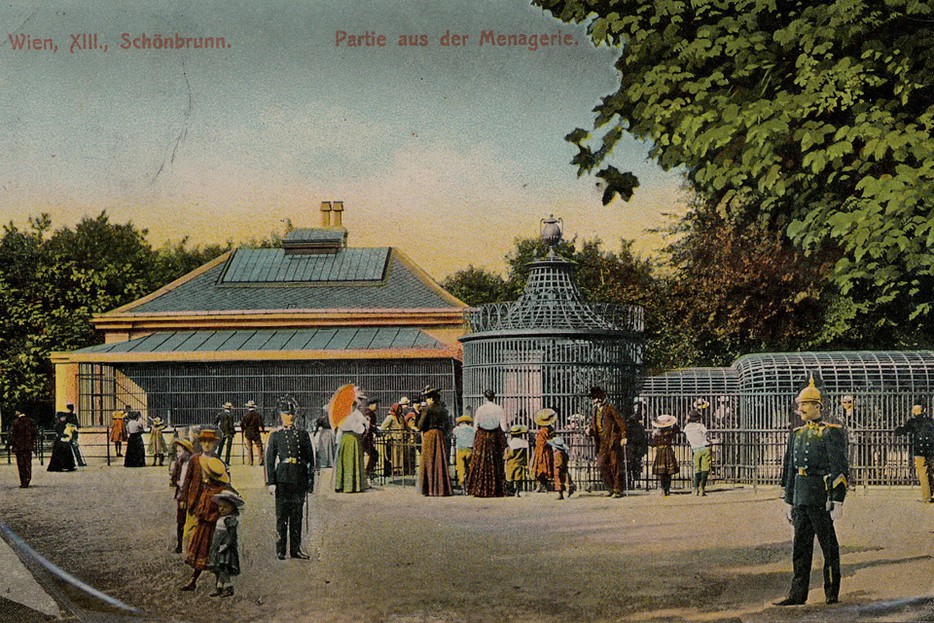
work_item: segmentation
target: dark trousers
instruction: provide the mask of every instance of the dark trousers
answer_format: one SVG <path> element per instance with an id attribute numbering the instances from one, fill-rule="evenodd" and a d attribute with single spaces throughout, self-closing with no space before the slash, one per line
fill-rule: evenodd
<path id="1" fill-rule="evenodd" d="M 226 456 L 224 459 L 225 464 L 230 465 L 230 457 L 232 448 L 233 440 L 234 435 L 227 435 L 222 437 L 217 450 L 217 457 L 220 458 L 222 457 L 225 444 L 226 444 Z"/>
<path id="2" fill-rule="evenodd" d="M 840 586 L 840 559 L 839 546 L 830 513 L 822 507 L 804 506 L 795 506 L 792 511 L 792 517 L 794 529 L 793 554 L 794 575 L 789 598 L 802 602 L 806 601 L 808 593 L 810 572 L 812 563 L 815 534 L 822 551 L 824 560 L 823 572 L 825 598 L 838 598 Z"/>
<path id="3" fill-rule="evenodd" d="M 622 448 L 610 448 L 608 451 L 599 453 L 597 457 L 597 464 L 604 482 L 609 491 L 616 492 L 622 492 L 626 487 L 625 460 L 623 455 Z"/>
<path id="4" fill-rule="evenodd" d="M 286 551 L 286 544 L 288 539 L 290 554 L 294 554 L 301 549 L 303 507 L 306 493 L 306 487 L 288 483 L 277 483 L 275 495 L 276 503 L 277 554 L 284 555 Z"/>
<path id="5" fill-rule="evenodd" d="M 25 451 L 16 451 L 15 453 L 21 488 L 28 487 L 31 481 L 32 469 L 32 450 L 27 450 Z"/>

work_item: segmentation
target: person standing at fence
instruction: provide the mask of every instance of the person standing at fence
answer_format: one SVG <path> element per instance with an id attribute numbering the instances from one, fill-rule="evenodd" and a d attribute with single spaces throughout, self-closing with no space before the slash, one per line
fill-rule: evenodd
<path id="1" fill-rule="evenodd" d="M 712 459 L 708 429 L 702 421 L 702 417 L 699 411 L 693 409 L 689 414 L 683 431 L 691 448 L 694 474 L 693 491 L 694 495 L 706 496 L 706 487 L 708 475 L 711 469 Z"/>
<path id="2" fill-rule="evenodd" d="M 681 471 L 673 447 L 676 438 L 680 431 L 676 417 L 668 414 L 662 414 L 653 423 L 654 430 L 650 445 L 654 446 L 656 450 L 653 465 L 653 473 L 658 476 L 663 495 L 669 497 L 672 477 Z"/>
<path id="3" fill-rule="evenodd" d="M 473 448 L 476 432 L 473 426 L 473 418 L 469 415 L 462 415 L 456 419 L 456 425 L 453 432 L 455 443 L 455 472 L 462 492 L 465 496 L 467 492 L 466 482 L 471 466 Z"/>
<path id="4" fill-rule="evenodd" d="M 270 435 L 266 455 L 266 476 L 268 489 L 275 497 L 277 541 L 275 546 L 278 560 L 285 560 L 287 543 L 290 558 L 307 560 L 311 557 L 301 549 L 302 533 L 302 516 L 307 494 L 314 491 L 315 463 L 310 437 L 306 431 L 294 429 L 294 414 L 289 411 L 284 411 L 279 415 L 283 426 Z"/>
<path id="5" fill-rule="evenodd" d="M 920 400 L 915 400 L 911 412 L 911 417 L 902 425 L 895 428 L 895 435 L 908 435 L 911 453 L 921 489 L 921 501 L 925 503 L 932 503 L 932 485 L 934 485 L 934 420 L 927 414 L 924 402 Z"/>
<path id="6" fill-rule="evenodd" d="M 122 456 L 122 444 L 127 441 L 126 420 L 127 415 L 132 410 L 130 405 L 126 405 L 124 410 L 118 410 L 113 412 L 111 429 L 109 439 L 114 445 L 117 458 Z"/>
<path id="7" fill-rule="evenodd" d="M 526 473 L 529 457 L 529 443 L 527 438 L 528 428 L 519 424 L 511 426 L 509 433 L 510 434 L 505 455 L 505 476 L 507 493 L 511 496 L 520 497 L 521 484 L 526 478 Z"/>
<path id="8" fill-rule="evenodd" d="M 66 406 L 66 423 L 71 425 L 74 429 L 71 440 L 72 447 L 78 466 L 83 467 L 87 466 L 80 451 L 79 440 L 79 435 L 80 423 L 76 413 L 74 404 L 68 403 Z"/>
<path id="9" fill-rule="evenodd" d="M 648 442 L 643 422 L 644 414 L 644 400 L 635 402 L 633 413 L 626 419 L 627 441 L 625 448 L 628 471 L 627 478 L 627 485 L 629 489 L 635 488 L 642 476 L 643 460 L 648 450 Z"/>
<path id="10" fill-rule="evenodd" d="M 553 478 L 555 469 L 553 448 L 547 442 L 554 434 L 554 425 L 557 414 L 553 409 L 544 409 L 537 412 L 532 418 L 539 427 L 536 433 L 535 448 L 532 460 L 532 474 L 537 483 L 534 493 L 543 493 L 549 490 L 549 481 Z"/>
<path id="11" fill-rule="evenodd" d="M 477 497 L 504 497 L 506 493 L 506 478 L 503 454 L 506 446 L 505 429 L 508 420 L 504 409 L 495 402 L 496 396 L 493 390 L 488 389 L 484 391 L 485 402 L 475 410 L 474 421 L 475 435 L 471 462 L 472 468 L 467 477 L 467 494 Z"/>
<path id="12" fill-rule="evenodd" d="M 254 465 L 254 446 L 258 454 L 258 464 L 263 466 L 264 460 L 262 434 L 266 432 L 262 416 L 259 413 L 254 402 L 251 400 L 245 404 L 247 411 L 242 417 L 240 426 L 242 435 L 247 448 L 249 465 Z"/>
<path id="13" fill-rule="evenodd" d="M 782 469 L 786 519 L 794 526 L 793 549 L 793 563 L 794 573 L 788 598 L 773 604 L 780 606 L 802 605 L 807 601 L 815 535 L 824 556 L 823 572 L 825 600 L 828 605 L 839 601 L 840 579 L 840 552 L 834 524 L 840 518 L 846 493 L 849 470 L 845 439 L 840 425 L 827 423 L 822 420 L 822 396 L 811 377 L 808 386 L 801 391 L 796 399 L 798 416 L 806 423 L 790 432 Z"/>
<path id="14" fill-rule="evenodd" d="M 124 464 L 125 467 L 146 467 L 145 448 L 143 440 L 144 427 L 141 413 L 137 411 L 132 411 L 128 414 L 126 425 L 128 438 Z"/>
<path id="15" fill-rule="evenodd" d="M 219 458 L 222 458 L 228 466 L 230 463 L 230 458 L 233 441 L 236 431 L 234 420 L 232 413 L 233 405 L 230 401 L 223 405 L 223 410 L 219 413 L 215 419 L 215 427 L 219 430 L 221 437 L 217 453 Z M 251 400 L 244 405 L 248 408 L 256 407 L 255 403 Z"/>
<path id="16" fill-rule="evenodd" d="M 169 471 L 170 479 L 170 487 L 174 488 L 174 498 L 176 509 L 176 542 L 175 553 L 182 553 L 184 530 L 187 514 L 187 501 L 183 489 L 191 458 L 194 453 L 194 448 L 190 441 L 183 439 L 177 439 L 172 442 L 175 453 L 175 459 L 171 462 Z"/>
<path id="17" fill-rule="evenodd" d="M 379 461 L 379 454 L 376 444 L 377 412 L 379 403 L 379 399 L 367 399 L 367 405 L 364 414 L 367 420 L 367 426 L 362 438 L 363 444 L 363 448 L 366 459 L 365 472 L 368 480 L 372 480 L 377 465 Z"/>
<path id="18" fill-rule="evenodd" d="M 21 411 L 16 410 L 15 419 L 9 428 L 11 448 L 15 455 L 20 483 L 20 488 L 26 488 L 30 485 L 32 473 L 32 455 L 38 436 L 38 430 L 34 422 Z"/>
<path id="19" fill-rule="evenodd" d="M 558 492 L 558 499 L 563 501 L 565 490 L 569 498 L 574 492 L 575 488 L 569 472 L 569 449 L 566 443 L 562 437 L 553 434 L 546 442 L 553 452 L 554 466 L 554 472 L 553 477 L 556 491 Z"/>
<path id="20" fill-rule="evenodd" d="M 422 434 L 421 468 L 419 482 L 422 496 L 452 496 L 453 492 L 449 471 L 449 459 L 446 438 L 451 426 L 448 410 L 441 404 L 440 391 L 430 386 L 424 389 L 422 393 L 427 406 L 422 412 L 417 425 Z"/>
<path id="21" fill-rule="evenodd" d="M 618 498 L 623 497 L 623 491 L 626 485 L 625 453 L 624 448 L 627 443 L 627 431 L 625 421 L 613 405 L 608 401 L 606 393 L 601 387 L 593 386 L 589 394 L 593 404 L 593 413 L 590 426 L 590 433 L 594 440 L 597 462 L 602 478 L 608 490 L 607 496 Z"/>
<path id="22" fill-rule="evenodd" d="M 387 443 L 387 455 L 384 459 L 388 462 L 390 476 L 400 476 L 406 474 L 405 457 L 406 453 L 405 440 L 405 432 L 408 427 L 405 417 L 405 410 L 409 403 L 409 399 L 403 396 L 399 401 L 391 406 L 387 415 L 380 426 L 381 430 L 385 431 Z"/>

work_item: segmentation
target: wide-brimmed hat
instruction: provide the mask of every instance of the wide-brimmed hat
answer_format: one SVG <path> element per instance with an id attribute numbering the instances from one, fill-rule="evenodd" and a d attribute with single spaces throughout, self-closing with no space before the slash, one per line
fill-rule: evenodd
<path id="1" fill-rule="evenodd" d="M 163 420 L 159 416 L 155 416 L 152 421 L 152 425 L 157 426 L 163 424 Z"/>
<path id="2" fill-rule="evenodd" d="M 430 396 L 436 397 L 440 397 L 440 391 L 428 384 L 421 392 L 422 396 L 426 398 Z"/>
<path id="3" fill-rule="evenodd" d="M 523 425 L 514 425 L 510 427 L 509 433 L 513 435 L 524 434 L 528 432 L 528 427 Z"/>
<path id="4" fill-rule="evenodd" d="M 233 409 L 233 404 L 230 402 L 226 402 L 223 404 L 223 408 L 226 409 Z"/>
<path id="5" fill-rule="evenodd" d="M 466 414 L 456 418 L 455 422 L 459 424 L 459 423 L 463 423 L 472 424 L 473 422 L 473 418 L 469 415 L 466 415 Z"/>
<path id="6" fill-rule="evenodd" d="M 219 441 L 220 438 L 216 430 L 208 428 L 201 430 L 198 436 L 198 441 Z"/>
<path id="7" fill-rule="evenodd" d="M 558 436 L 547 441 L 547 443 L 552 446 L 553 449 L 568 453 L 569 449 L 566 443 L 562 437 Z"/>
<path id="8" fill-rule="evenodd" d="M 544 408 L 535 413 L 533 417 L 534 420 L 537 425 L 542 427 L 551 426 L 556 422 L 557 414 L 555 410 L 548 408 Z"/>
<path id="9" fill-rule="evenodd" d="M 177 446 L 179 446 L 187 450 L 189 453 L 194 454 L 194 449 L 193 444 L 189 441 L 185 439 L 175 439 L 172 443 Z"/>
<path id="10" fill-rule="evenodd" d="M 596 398 L 601 399 L 606 397 L 606 393 L 604 389 L 598 386 L 591 387 L 588 395 L 592 399 Z"/>
<path id="11" fill-rule="evenodd" d="M 255 409 L 259 406 L 252 400 L 250 400 L 244 404 L 244 407 L 251 409 Z"/>
<path id="12" fill-rule="evenodd" d="M 411 401 L 410 400 L 407 396 L 402 396 L 398 402 L 399 405 L 409 405 Z"/>
<path id="13" fill-rule="evenodd" d="M 226 484 L 230 483 L 230 478 L 225 464 L 221 459 L 214 457 L 203 456 L 200 460 L 200 464 L 203 474 L 212 480 Z"/>
<path id="14" fill-rule="evenodd" d="M 214 495 L 213 498 L 218 501 L 223 500 L 230 502 L 238 508 L 242 508 L 245 504 L 244 499 L 232 491 L 226 490 Z"/>
<path id="15" fill-rule="evenodd" d="M 675 416 L 668 414 L 661 414 L 657 419 L 653 421 L 653 426 L 656 428 L 667 428 L 677 424 L 677 419 Z"/>
<path id="16" fill-rule="evenodd" d="M 702 398 L 698 398 L 694 401 L 693 406 L 696 409 L 705 409 L 710 406 L 707 400 Z"/>

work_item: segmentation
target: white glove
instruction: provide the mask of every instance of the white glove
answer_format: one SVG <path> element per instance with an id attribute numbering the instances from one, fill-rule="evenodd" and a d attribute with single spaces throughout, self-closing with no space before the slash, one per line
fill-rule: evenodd
<path id="1" fill-rule="evenodd" d="M 787 503 L 783 503 L 784 509 L 784 515 L 786 519 L 789 523 L 793 523 L 792 512 L 793 508 L 792 504 Z"/>
<path id="2" fill-rule="evenodd" d="M 843 502 L 831 502 L 832 507 L 830 511 L 831 520 L 835 523 L 842 518 L 843 508 Z"/>
<path id="3" fill-rule="evenodd" d="M 274 495 L 276 490 L 276 485 L 274 484 L 269 484 L 268 487 L 269 493 L 272 495 Z"/>

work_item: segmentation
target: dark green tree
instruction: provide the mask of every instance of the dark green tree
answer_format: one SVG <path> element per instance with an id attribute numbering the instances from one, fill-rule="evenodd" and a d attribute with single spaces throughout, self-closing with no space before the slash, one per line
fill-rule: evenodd
<path id="1" fill-rule="evenodd" d="M 714 0 L 533 0 L 565 23 L 585 23 L 595 44 L 619 47 L 619 88 L 597 104 L 594 131 L 577 129 L 566 137 L 580 148 L 574 160 L 581 174 L 596 172 L 606 186 L 605 203 L 617 196 L 628 198 L 637 184 L 636 176 L 615 169 L 611 150 L 626 133 L 651 144 L 651 155 L 664 169 L 683 169 L 691 185 L 713 206 L 727 204 L 756 205 L 763 220 L 780 227 L 800 249 L 820 253 L 829 248 L 839 253 L 831 275 L 840 296 L 836 336 L 849 340 L 862 330 L 847 327 L 846 316 L 868 313 L 874 340 L 884 341 L 893 325 L 913 323 L 930 341 L 932 333 L 934 256 L 929 250 L 934 240 L 934 102 L 931 89 L 934 72 L 934 4 L 912 0 L 741 0 L 733 3 Z"/>
<path id="2" fill-rule="evenodd" d="M 485 269 L 470 265 L 465 269 L 459 270 L 446 277 L 441 283 L 442 287 L 450 293 L 471 306 L 501 301 L 507 297 L 506 284 L 502 277 Z"/>

